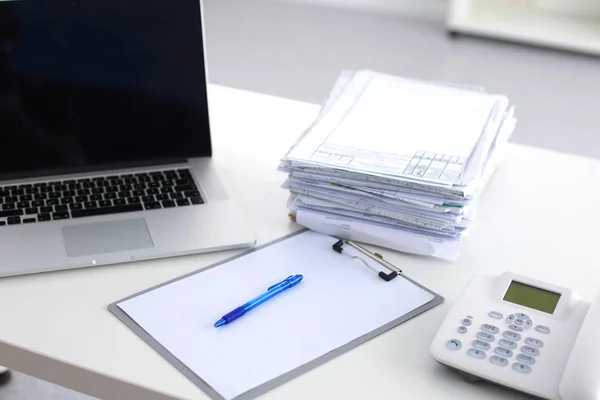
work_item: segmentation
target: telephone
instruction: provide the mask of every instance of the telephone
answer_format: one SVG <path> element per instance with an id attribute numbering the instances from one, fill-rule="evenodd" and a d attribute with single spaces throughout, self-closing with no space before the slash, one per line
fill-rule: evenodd
<path id="1" fill-rule="evenodd" d="M 486 380 L 543 398 L 553 400 L 600 400 L 600 293 L 592 303 L 582 299 L 572 290 L 543 282 L 509 272 L 499 275 L 481 273 L 472 278 L 460 297 L 451 308 L 434 339 L 430 349 L 434 360 L 459 371 L 471 378 Z"/>

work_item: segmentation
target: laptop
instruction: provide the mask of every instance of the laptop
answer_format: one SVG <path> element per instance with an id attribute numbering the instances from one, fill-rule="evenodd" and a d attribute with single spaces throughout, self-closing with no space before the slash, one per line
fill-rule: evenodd
<path id="1" fill-rule="evenodd" d="M 207 99 L 207 84 L 200 0 L 153 1 L 139 0 L 10 0 L 0 2 L 0 275 L 6 276 L 102 265 L 252 246 L 255 242 L 255 233 L 239 206 L 230 196 L 214 169 Z"/>

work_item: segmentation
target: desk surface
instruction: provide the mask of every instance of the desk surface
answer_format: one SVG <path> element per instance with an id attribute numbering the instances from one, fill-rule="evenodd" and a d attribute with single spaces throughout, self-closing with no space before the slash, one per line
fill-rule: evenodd
<path id="1" fill-rule="evenodd" d="M 521 396 L 504 389 L 485 384 L 471 385 L 438 364 L 430 357 L 429 346 L 448 308 L 472 275 L 479 271 L 501 272 L 509 270 L 573 288 L 586 298 L 592 297 L 600 280 L 600 269 L 597 265 L 597 239 L 600 235 L 600 191 L 595 186 L 600 180 L 600 161 L 510 144 L 502 162 L 483 195 L 474 229 L 464 245 L 460 261 L 453 263 L 381 250 L 385 257 L 403 269 L 407 275 L 446 297 L 444 304 L 408 322 L 266 394 L 265 399 L 301 399 L 319 397 L 355 399 L 396 399 L 400 395 L 405 398 L 438 399 L 513 399 Z M 101 398 L 116 399 L 209 399 L 204 394 L 107 311 L 107 304 L 136 292 L 211 264 L 238 252 L 224 252 L 137 263 L 0 279 L 0 361 L 9 367 Z M 279 187 L 286 176 L 276 171 L 278 161 L 318 111 L 318 106 L 220 87 L 210 87 L 215 159 L 232 195 L 239 200 L 258 232 L 259 245 L 300 229 L 286 218 L 286 192 Z"/>

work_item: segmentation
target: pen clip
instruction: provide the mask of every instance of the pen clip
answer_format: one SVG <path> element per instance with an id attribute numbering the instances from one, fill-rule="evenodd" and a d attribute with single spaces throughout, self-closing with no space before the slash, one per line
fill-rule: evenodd
<path id="1" fill-rule="evenodd" d="M 292 277 L 294 276 L 292 275 L 290 275 L 290 276 L 283 280 L 283 281 L 273 285 L 268 288 L 267 291 L 269 291 L 285 282 Z"/>

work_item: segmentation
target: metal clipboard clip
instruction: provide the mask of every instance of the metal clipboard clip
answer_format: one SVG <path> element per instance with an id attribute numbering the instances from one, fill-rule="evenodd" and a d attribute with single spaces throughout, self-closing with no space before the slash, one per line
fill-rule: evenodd
<path id="1" fill-rule="evenodd" d="M 390 281 L 403 272 L 401 270 L 385 260 L 383 258 L 380 254 L 374 253 L 355 243 L 345 240 L 340 240 L 332 246 L 334 251 L 347 256 L 351 258 L 360 260 L 367 268 L 376 273 L 377 273 L 380 278 L 386 281 Z M 345 243 L 380 264 L 392 272 L 388 274 L 373 267 L 362 258 L 348 253 L 343 250 L 343 246 Z"/>

